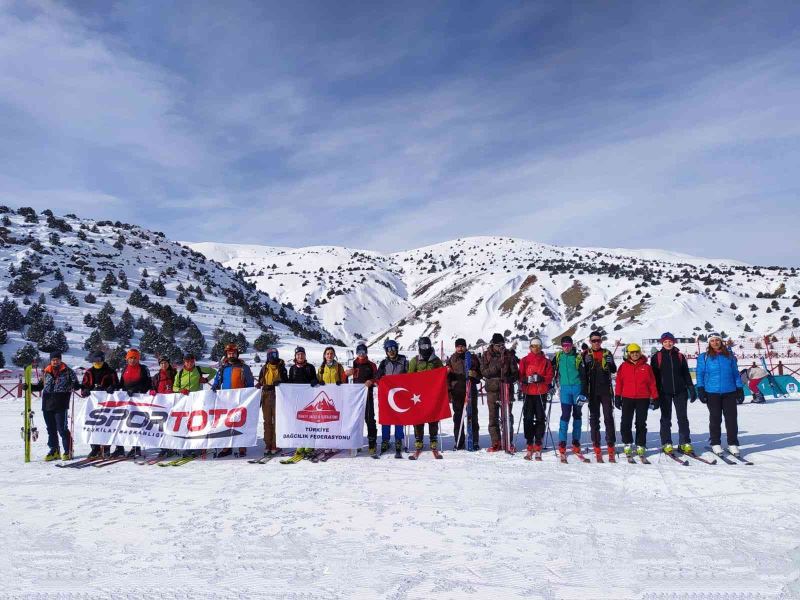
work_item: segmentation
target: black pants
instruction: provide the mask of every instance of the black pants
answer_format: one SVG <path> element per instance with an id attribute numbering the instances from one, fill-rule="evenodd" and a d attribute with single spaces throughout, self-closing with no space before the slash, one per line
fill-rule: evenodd
<path id="1" fill-rule="evenodd" d="M 709 423 L 710 441 L 711 445 L 717 445 L 721 444 L 721 422 L 724 415 L 727 438 L 728 445 L 739 445 L 738 436 L 737 394 L 734 392 L 722 394 L 708 394 Z"/>
<path id="2" fill-rule="evenodd" d="M 462 411 L 466 419 L 466 413 L 464 409 L 466 390 L 458 387 L 451 389 L 451 394 L 453 410 L 454 438 L 458 439 L 460 434 L 460 439 L 457 448 L 465 450 L 467 434 L 466 425 L 463 433 L 459 434 L 461 430 L 461 423 Z M 473 385 L 470 402 L 472 409 L 471 425 L 473 444 L 477 446 L 479 439 L 478 404 L 478 396 L 477 391 Z"/>
<path id="3" fill-rule="evenodd" d="M 635 442 L 637 446 L 646 447 L 647 425 L 647 416 L 649 408 L 649 399 L 637 399 L 623 398 L 622 408 L 621 423 L 620 429 L 623 443 L 628 444 L 633 443 L 632 424 L 635 416 L 636 435 Z"/>
<path id="4" fill-rule="evenodd" d="M 67 410 L 55 411 L 43 410 L 42 413 L 46 426 L 48 437 L 48 446 L 51 452 L 59 451 L 59 436 L 61 439 L 64 453 L 70 453 L 70 433 L 67 428 Z"/>
<path id="5" fill-rule="evenodd" d="M 428 423 L 430 440 L 431 444 L 436 443 L 438 446 L 438 438 L 439 422 L 432 422 Z M 415 442 L 420 448 L 423 443 L 425 424 L 414 425 Z"/>
<path id="6" fill-rule="evenodd" d="M 546 420 L 546 414 L 545 407 L 547 400 L 547 394 L 526 395 L 523 406 L 523 425 L 525 437 L 527 445 L 541 445 L 544 436 Z"/>
<path id="7" fill-rule="evenodd" d="M 610 393 L 597 393 L 590 396 L 588 404 L 589 406 L 589 417 L 591 436 L 593 446 L 597 447 L 601 445 L 600 428 L 600 410 L 602 409 L 604 420 L 606 445 L 611 446 L 615 445 L 616 441 L 616 437 L 613 401 Z"/>
<path id="8" fill-rule="evenodd" d="M 376 446 L 377 434 L 377 429 L 375 413 L 374 399 L 370 388 L 367 399 L 365 414 L 365 422 L 367 426 L 368 438 L 368 445 L 371 449 Z"/>
<path id="9" fill-rule="evenodd" d="M 660 422 L 660 431 L 661 445 L 672 444 L 672 410 L 674 405 L 675 411 L 677 418 L 679 434 L 679 445 L 691 443 L 689 424 L 687 413 L 688 397 L 687 393 L 675 395 L 660 395 L 660 409 L 661 413 Z"/>

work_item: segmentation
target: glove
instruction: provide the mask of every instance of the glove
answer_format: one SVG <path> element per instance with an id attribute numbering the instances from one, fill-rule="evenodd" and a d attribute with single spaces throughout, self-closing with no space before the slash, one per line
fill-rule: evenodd
<path id="1" fill-rule="evenodd" d="M 180 393 L 183 395 L 187 395 L 190 393 L 188 389 L 186 388 L 184 388 L 180 390 Z"/>
<path id="2" fill-rule="evenodd" d="M 365 386 L 368 387 L 368 388 L 373 386 L 374 384 L 373 380 L 368 380 L 365 382 Z"/>
<path id="3" fill-rule="evenodd" d="M 743 388 L 737 388 L 736 393 L 737 403 L 741 404 L 744 400 L 744 392 Z"/>
<path id="4" fill-rule="evenodd" d="M 587 402 L 587 398 L 585 395 L 581 394 L 576 397 L 575 401 L 575 405 L 579 407 L 581 407 Z"/>
<path id="5" fill-rule="evenodd" d="M 614 398 L 614 405 L 617 409 L 621 409 L 622 407 L 622 397 L 618 395 L 617 394 Z"/>
<path id="6" fill-rule="evenodd" d="M 704 387 L 697 387 L 696 389 L 696 393 L 698 398 L 701 402 L 701 403 L 706 404 L 708 400 L 708 397 Z"/>
<path id="7" fill-rule="evenodd" d="M 105 389 L 106 393 L 112 394 L 116 391 L 114 386 L 110 386 Z"/>
<path id="8" fill-rule="evenodd" d="M 658 399 L 651 399 L 650 402 L 650 410 L 656 410 L 660 408 L 660 400 Z"/>
<path id="9" fill-rule="evenodd" d="M 340 381 L 336 381 L 335 385 L 340 386 L 341 384 L 341 382 Z"/>
<path id="10" fill-rule="evenodd" d="M 279 381 L 275 381 L 274 383 L 273 381 L 273 386 L 275 387 L 279 386 L 281 382 Z"/>
<path id="11" fill-rule="evenodd" d="M 85 388 L 81 391 L 80 395 L 82 398 L 86 398 L 89 397 L 90 393 L 91 392 L 87 389 Z"/>
<path id="12" fill-rule="evenodd" d="M 696 401 L 698 396 L 696 390 L 694 386 L 689 386 L 689 390 L 690 402 L 693 402 L 692 403 Z"/>
<path id="13" fill-rule="evenodd" d="M 477 380 L 478 376 L 477 371 L 473 370 L 469 370 L 468 373 L 468 377 L 473 380 Z"/>
<path id="14" fill-rule="evenodd" d="M 152 389 L 148 392 L 150 396 L 155 396 L 157 395 L 157 391 Z"/>

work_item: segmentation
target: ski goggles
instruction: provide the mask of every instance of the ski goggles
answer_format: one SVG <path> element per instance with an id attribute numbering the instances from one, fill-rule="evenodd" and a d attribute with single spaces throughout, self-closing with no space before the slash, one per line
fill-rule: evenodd
<path id="1" fill-rule="evenodd" d="M 430 344 L 420 344 L 419 347 L 420 350 L 427 350 L 432 348 L 432 345 Z"/>
<path id="2" fill-rule="evenodd" d="M 360 357 L 367 356 L 367 351 L 363 350 L 360 350 L 356 352 L 356 355 Z"/>

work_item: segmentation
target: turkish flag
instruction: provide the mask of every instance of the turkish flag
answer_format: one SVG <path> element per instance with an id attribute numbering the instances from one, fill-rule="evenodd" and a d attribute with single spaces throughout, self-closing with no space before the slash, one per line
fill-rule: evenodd
<path id="1" fill-rule="evenodd" d="M 452 413 L 450 407 L 447 389 L 446 368 L 440 368 L 417 373 L 383 376 L 378 383 L 379 416 L 378 421 L 381 425 L 414 425 L 434 422 L 451 417 Z"/>

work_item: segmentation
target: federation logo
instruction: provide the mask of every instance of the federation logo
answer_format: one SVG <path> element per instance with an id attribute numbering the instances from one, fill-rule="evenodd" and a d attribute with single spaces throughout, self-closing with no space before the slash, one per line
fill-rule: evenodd
<path id="1" fill-rule="evenodd" d="M 340 417 L 340 412 L 336 410 L 335 404 L 331 398 L 323 391 L 317 395 L 313 401 L 297 412 L 296 418 L 301 421 L 309 422 L 318 424 L 339 421 Z"/>

